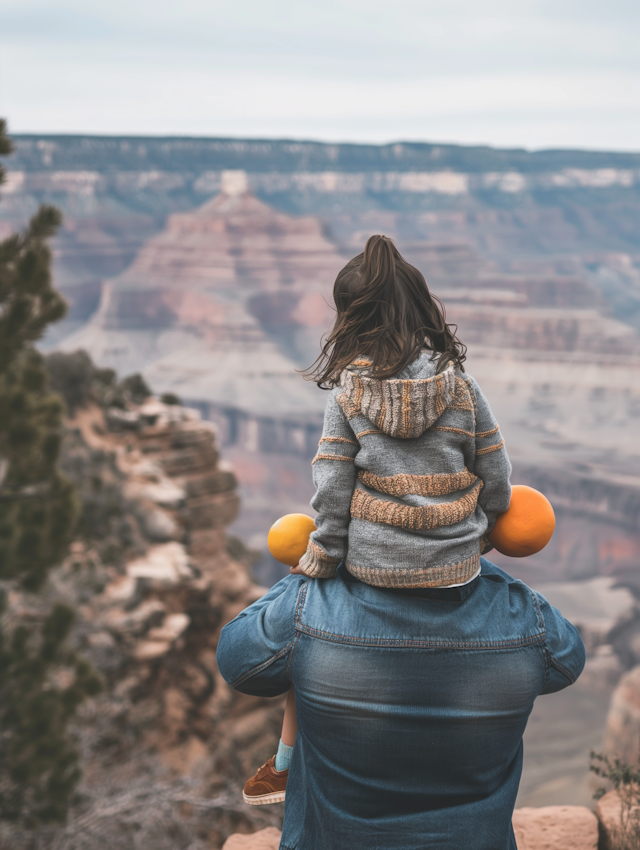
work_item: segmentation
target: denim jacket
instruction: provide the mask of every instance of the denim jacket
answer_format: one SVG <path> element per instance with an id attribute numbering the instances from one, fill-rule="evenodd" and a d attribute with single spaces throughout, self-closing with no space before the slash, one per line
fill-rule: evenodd
<path id="1" fill-rule="evenodd" d="M 288 576 L 223 628 L 218 648 L 218 667 L 230 686 L 251 695 L 276 696 L 295 686 L 298 730 L 288 781 L 281 850 L 517 850 L 511 822 L 522 766 L 522 736 L 536 696 L 555 692 L 573 683 L 582 670 L 586 654 L 578 631 L 542 597 L 483 558 L 481 575 L 469 586 L 424 596 L 362 584 L 341 568 L 337 579 L 313 581 L 303 576 Z"/>

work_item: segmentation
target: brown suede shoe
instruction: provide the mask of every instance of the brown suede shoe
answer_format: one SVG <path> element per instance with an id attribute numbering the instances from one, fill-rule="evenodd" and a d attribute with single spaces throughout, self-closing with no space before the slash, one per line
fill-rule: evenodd
<path id="1" fill-rule="evenodd" d="M 281 771 L 275 770 L 275 756 L 273 756 L 248 780 L 244 787 L 243 796 L 245 802 L 250 805 L 265 805 L 284 802 L 289 769 Z"/>

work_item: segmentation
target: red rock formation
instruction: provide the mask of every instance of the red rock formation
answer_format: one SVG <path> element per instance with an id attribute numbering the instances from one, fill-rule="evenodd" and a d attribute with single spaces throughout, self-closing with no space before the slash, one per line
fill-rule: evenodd
<path id="1" fill-rule="evenodd" d="M 195 211 L 171 215 L 165 229 L 146 243 L 125 272 L 105 285 L 99 311 L 92 326 L 112 330 L 142 329 L 156 332 L 166 328 L 183 328 L 211 340 L 233 342 L 234 338 L 258 330 L 252 317 L 257 317 L 263 327 L 280 334 L 302 328 L 324 329 L 330 312 L 325 300 L 330 295 L 333 281 L 344 260 L 324 235 L 319 220 L 310 217 L 296 218 L 282 214 L 255 198 L 236 180 L 228 178 L 221 194 Z"/>

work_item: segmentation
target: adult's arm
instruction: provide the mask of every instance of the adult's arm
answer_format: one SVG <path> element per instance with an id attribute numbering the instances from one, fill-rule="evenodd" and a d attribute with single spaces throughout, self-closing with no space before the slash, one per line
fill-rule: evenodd
<path id="1" fill-rule="evenodd" d="M 299 592 L 306 579 L 299 576 L 288 576 L 272 587 L 270 591 L 243 611 L 222 629 L 217 648 L 217 663 L 222 676 L 231 687 L 244 693 L 257 696 L 276 696 L 286 692 L 291 684 L 288 674 L 288 669 L 295 640 L 295 609 Z"/>
<path id="2" fill-rule="evenodd" d="M 544 649 L 546 657 L 547 676 L 545 686 L 540 694 L 547 694 L 556 692 L 574 683 L 581 673 L 584 667 L 586 656 L 584 644 L 576 627 L 563 617 L 559 610 L 554 607 L 540 594 L 536 593 L 546 633 Z"/>
<path id="3" fill-rule="evenodd" d="M 360 447 L 346 416 L 337 401 L 337 391 L 333 390 L 329 398 L 325 413 L 323 432 L 316 456 L 313 460 L 313 479 L 316 491 L 311 503 L 317 514 L 315 522 L 318 529 L 311 534 L 307 549 L 300 562 L 301 569 L 308 576 L 316 578 L 330 578 L 335 576 L 337 567 L 346 554 L 350 516 L 350 506 L 356 480 L 354 459 Z"/>

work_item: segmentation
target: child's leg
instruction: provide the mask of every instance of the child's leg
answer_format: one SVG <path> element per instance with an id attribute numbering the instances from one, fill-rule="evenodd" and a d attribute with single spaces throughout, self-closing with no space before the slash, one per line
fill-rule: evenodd
<path id="1" fill-rule="evenodd" d="M 297 721 L 294 690 L 292 686 L 288 693 L 285 709 L 282 731 L 275 762 L 275 769 L 280 772 L 289 768 L 297 731 Z"/>
<path id="2" fill-rule="evenodd" d="M 291 687 L 288 693 L 285 709 L 281 738 L 282 742 L 289 747 L 293 747 L 297 733 L 297 720 L 294 689 Z"/>
<path id="3" fill-rule="evenodd" d="M 276 756 L 268 760 L 244 786 L 243 797 L 246 803 L 250 805 L 266 805 L 285 801 L 289 768 L 297 731 L 297 721 L 294 691 L 291 687 L 287 698 L 281 738 Z"/>

